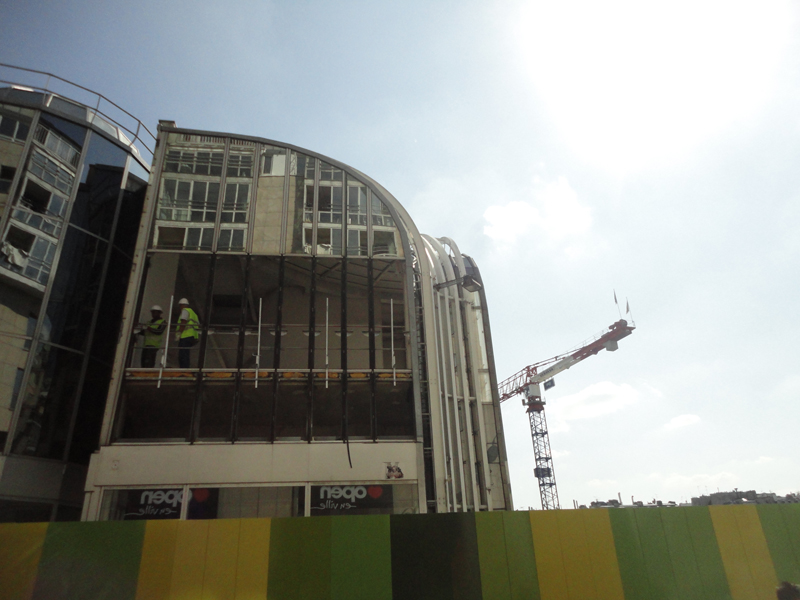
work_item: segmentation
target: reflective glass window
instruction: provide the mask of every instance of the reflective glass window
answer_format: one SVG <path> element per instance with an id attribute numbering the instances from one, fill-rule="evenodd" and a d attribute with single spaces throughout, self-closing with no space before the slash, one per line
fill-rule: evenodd
<path id="1" fill-rule="evenodd" d="M 303 516 L 305 504 L 305 488 L 300 486 L 294 487 L 241 487 L 219 488 L 191 488 L 187 515 L 187 519 L 258 518 L 274 518 Z"/>
<path id="2" fill-rule="evenodd" d="M 197 315 L 199 322 L 197 329 L 201 331 L 208 322 L 206 318 L 206 310 L 212 257 L 208 255 L 168 253 L 154 253 L 148 257 L 148 267 L 144 284 L 145 289 L 140 309 L 138 330 L 145 327 L 152 318 L 150 308 L 155 305 L 162 307 L 164 320 L 169 322 L 171 328 L 160 341 L 160 349 L 165 347 L 165 338 L 169 335 L 169 349 L 166 364 L 167 368 L 179 368 L 181 355 L 188 357 L 190 369 L 197 367 L 200 344 L 179 348 L 180 341 L 175 341 L 181 313 L 179 303 L 182 298 L 188 300 L 189 306 Z M 134 335 L 131 343 L 134 348 L 133 365 L 138 366 L 141 359 L 141 349 L 144 343 L 144 336 Z M 172 313 L 168 312 L 172 303 Z M 156 365 L 160 365 L 158 359 Z"/>
<path id="3" fill-rule="evenodd" d="M 372 437 L 371 413 L 372 396 L 371 389 L 371 382 L 367 379 L 358 380 L 350 379 L 347 383 L 347 433 L 349 438 L 359 438 L 364 439 Z"/>
<path id="4" fill-rule="evenodd" d="M 123 150 L 97 134 L 93 134 L 86 152 L 78 191 L 70 218 L 70 222 L 105 239 L 110 238 L 115 215 L 120 196 L 123 173 L 127 160 L 127 154 Z"/>
<path id="5" fill-rule="evenodd" d="M 197 387 L 194 381 L 177 383 L 163 382 L 159 388 L 155 382 L 124 382 L 117 410 L 116 439 L 167 439 L 184 440 L 189 438 L 192 413 L 195 400 Z"/>
<path id="6" fill-rule="evenodd" d="M 341 313 L 342 285 L 342 259 L 334 259 L 318 258 L 316 262 L 315 303 L 315 344 L 314 369 L 341 369 Z"/>
<path id="7" fill-rule="evenodd" d="M 250 262 L 247 291 L 245 295 L 245 311 L 244 352 L 242 368 L 253 369 L 257 366 L 261 369 L 270 369 L 274 367 L 274 354 L 276 335 L 281 335 L 277 330 L 277 316 L 279 289 L 280 260 L 276 258 L 253 256 Z"/>
<path id="8" fill-rule="evenodd" d="M 309 397 L 308 388 L 308 382 L 306 377 L 295 379 L 281 379 L 278 384 L 278 395 L 276 399 L 275 439 L 279 441 L 286 440 L 286 441 L 307 439 L 307 426 Z"/>
<path id="9" fill-rule="evenodd" d="M 83 355 L 46 344 L 39 344 L 23 396 L 19 420 L 14 433 L 12 449 L 14 453 L 57 459 L 61 459 L 65 451 L 68 428 L 74 406 Z"/>
<path id="10" fill-rule="evenodd" d="M 215 267 L 205 358 L 205 368 L 233 369 L 238 367 L 238 351 L 242 317 L 242 310 L 247 262 L 245 256 L 217 256 Z"/>
<path id="11" fill-rule="evenodd" d="M 199 424 L 199 439 L 227 440 L 231 438 L 232 434 L 233 412 L 236 390 L 235 380 L 231 379 L 223 383 L 207 382 L 202 385 Z"/>
<path id="12" fill-rule="evenodd" d="M 41 113 L 34 139 L 45 148 L 50 155 L 61 162 L 74 168 L 79 164 L 80 153 L 85 141 L 86 133 L 86 128 L 46 113 Z"/>
<path id="13" fill-rule="evenodd" d="M 376 385 L 376 406 L 377 434 L 379 439 L 391 439 L 410 438 L 414 437 L 414 409 L 413 390 L 411 381 L 406 380 L 394 382 L 390 380 L 379 380 Z"/>
<path id="14" fill-rule="evenodd" d="M 226 183 L 225 198 L 224 198 L 221 217 L 221 222 L 226 223 L 243 223 L 247 222 L 249 205 L 250 183 Z"/>
<path id="15" fill-rule="evenodd" d="M 253 157 L 253 153 L 244 154 L 237 152 L 231 152 L 228 157 L 227 174 L 227 178 L 252 178 Z"/>
<path id="16" fill-rule="evenodd" d="M 405 264 L 401 261 L 388 261 L 374 260 L 374 311 L 376 338 L 376 369 L 408 369 L 407 352 L 408 337 L 406 321 L 405 298 Z"/>
<path id="17" fill-rule="evenodd" d="M 56 243 L 50 236 L 43 235 L 24 227 L 20 227 L 11 222 L 0 245 L 0 266 L 25 277 L 43 286 L 47 284 L 55 255 Z"/>
<path id="18" fill-rule="evenodd" d="M 108 490 L 104 492 L 102 502 L 100 519 L 106 521 L 180 519 L 183 502 L 183 488 L 138 488 L 123 490 Z"/>
<path id="19" fill-rule="evenodd" d="M 71 438 L 68 456 L 69 461 L 80 464 L 88 465 L 91 456 L 99 447 L 99 438 L 111 374 L 111 366 L 95 359 L 89 359 L 84 379 L 75 422 L 75 429 Z M 108 361 L 113 354 L 113 349 L 102 357 Z"/>
<path id="20" fill-rule="evenodd" d="M 343 486 L 337 485 L 311 486 L 311 496 L 310 500 L 311 516 L 402 514 L 418 512 L 417 489 L 416 484 L 396 485 L 351 485 Z"/>
<path id="21" fill-rule="evenodd" d="M 310 305 L 311 270 L 312 258 L 286 258 L 284 266 L 282 320 L 280 346 L 280 356 L 279 369 L 305 369 L 309 368 Z"/>
<path id="22" fill-rule="evenodd" d="M 367 260 L 348 260 L 347 267 L 347 275 L 346 298 L 347 322 L 346 332 L 339 332 L 346 339 L 347 355 L 347 370 L 370 369 L 370 338 L 369 305 L 368 266 Z"/>
<path id="23" fill-rule="evenodd" d="M 348 176 L 347 183 L 347 238 L 346 251 L 348 256 L 367 256 L 368 250 L 368 237 L 367 230 L 368 218 L 367 187 L 362 183 Z"/>
<path id="24" fill-rule="evenodd" d="M 136 161 L 130 158 L 128 175 L 120 209 L 120 212 L 114 237 L 114 246 L 128 255 L 133 255 L 136 240 L 142 215 L 142 209 L 147 188 L 149 173 Z"/>
<path id="25" fill-rule="evenodd" d="M 10 287 L 4 283 L 0 283 L 0 349 L 0 411 L 0 449 L 4 445 L 8 432 L 12 416 L 21 387 L 22 379 L 40 310 L 40 299 L 22 290 Z"/>
<path id="26" fill-rule="evenodd" d="M 315 379 L 313 387 L 313 410 L 312 435 L 314 440 L 323 440 L 342 439 L 342 386 L 340 380 L 325 380 L 323 376 Z M 322 372 L 318 375 L 325 376 Z"/>
<path id="27" fill-rule="evenodd" d="M 85 349 L 93 315 L 97 304 L 105 259 L 108 249 L 108 243 L 70 226 L 63 241 L 58 269 L 52 286 L 52 290 L 46 311 L 46 323 L 42 333 L 42 338 L 48 341 L 80 350 Z"/>
<path id="28" fill-rule="evenodd" d="M 237 411 L 236 436 L 238 440 L 267 440 L 270 436 L 274 401 L 273 380 L 259 380 L 257 388 L 253 380 L 243 380 L 240 385 Z"/>

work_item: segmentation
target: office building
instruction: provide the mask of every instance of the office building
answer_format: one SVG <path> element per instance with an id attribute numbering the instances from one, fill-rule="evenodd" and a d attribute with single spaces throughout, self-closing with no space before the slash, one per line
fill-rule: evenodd
<path id="1" fill-rule="evenodd" d="M 23 125 L 0 125 L 3 173 L 9 175 L 2 228 L 3 335 L 9 339 L 2 380 L 8 433 L 0 478 L 0 502 L 48 505 L 51 515 L 75 519 L 82 503 L 82 519 L 205 518 L 470 511 L 512 508 L 485 297 L 477 265 L 451 239 L 421 235 L 403 206 L 376 181 L 339 161 L 284 143 L 252 136 L 183 129 L 163 120 L 159 125 L 149 178 L 132 135 L 90 109 L 56 95 L 8 88 L 0 108 Z M 58 500 L 35 488 L 42 476 L 40 463 L 62 471 Z M 35 519 L 9 513 L 7 520 L 47 520 L 42 513 Z"/>

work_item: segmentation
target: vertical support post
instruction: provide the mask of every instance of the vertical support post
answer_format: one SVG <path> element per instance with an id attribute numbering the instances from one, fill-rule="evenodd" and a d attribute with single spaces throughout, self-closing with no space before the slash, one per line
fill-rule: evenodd
<path id="1" fill-rule="evenodd" d="M 166 366 L 167 355 L 169 347 L 169 343 L 171 334 L 171 321 L 174 299 L 174 295 L 171 295 L 167 322 L 165 347 L 161 359 L 157 387 L 160 388 L 162 379 L 163 370 Z"/>
<path id="2" fill-rule="evenodd" d="M 258 387 L 258 381 L 260 370 L 260 356 L 261 344 L 262 322 L 262 306 L 263 298 L 259 297 L 259 305 L 257 339 L 256 367 L 256 371 L 254 385 L 257 390 Z"/>

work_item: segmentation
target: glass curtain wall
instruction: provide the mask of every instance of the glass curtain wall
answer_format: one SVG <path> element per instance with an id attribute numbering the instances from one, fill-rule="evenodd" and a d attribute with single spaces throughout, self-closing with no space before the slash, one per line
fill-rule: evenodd
<path id="1" fill-rule="evenodd" d="M 11 453 L 84 463 L 96 448 L 120 321 L 148 174 L 128 153 L 94 131 L 52 115 L 0 104 L 0 204 L 7 204 L 5 223 L 0 238 L 0 343 L 4 347 L 0 380 L 0 441 Z"/>
<path id="2" fill-rule="evenodd" d="M 232 140 L 172 133 L 158 190 L 160 195 L 153 236 L 139 299 L 139 327 L 129 341 L 126 378 L 117 413 L 117 439 L 148 439 L 301 441 L 342 439 L 345 435 L 365 439 L 414 437 L 409 364 L 405 264 L 398 230 L 388 209 L 368 186 L 321 159 L 274 146 L 243 147 Z M 209 231 L 206 245 L 164 246 L 162 229 L 177 227 L 177 216 Z M 157 344 L 155 366 L 145 367 L 142 358 L 151 306 L 161 306 L 168 333 Z M 182 311 L 176 304 L 184 298 L 196 316 L 199 343 L 187 351 L 175 345 Z M 209 214 L 213 203 L 191 204 L 195 186 L 217 184 L 217 214 Z M 223 241 L 222 230 L 236 226 L 244 232 L 248 252 L 236 252 Z M 181 401 L 166 407 L 152 398 L 174 392 Z M 175 195 L 183 186 L 182 203 L 175 202 Z M 181 351 L 190 361 L 181 363 Z"/>

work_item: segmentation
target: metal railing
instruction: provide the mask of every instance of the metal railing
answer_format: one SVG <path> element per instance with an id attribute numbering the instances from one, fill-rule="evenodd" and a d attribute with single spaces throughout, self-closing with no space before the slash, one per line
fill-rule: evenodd
<path id="1" fill-rule="evenodd" d="M 108 133 L 115 130 L 117 139 L 131 148 L 133 152 L 143 158 L 147 164 L 151 163 L 155 145 L 156 137 L 140 120 L 117 104 L 99 93 L 51 73 L 8 64 L 0 63 L 0 86 L 6 85 L 22 91 L 45 93 L 44 106 L 49 106 L 53 96 L 72 103 L 78 102 L 88 110 L 84 119 Z M 146 151 L 147 156 L 142 156 L 139 146 Z"/>

